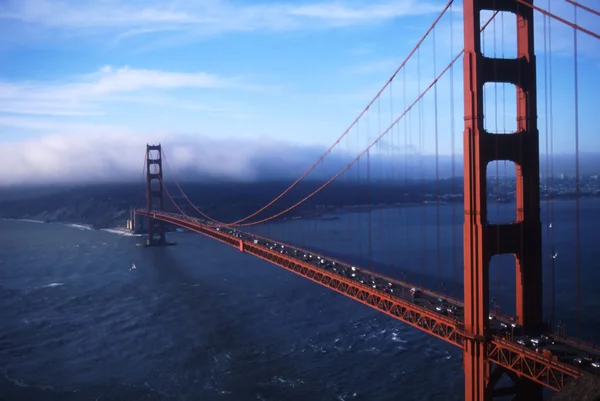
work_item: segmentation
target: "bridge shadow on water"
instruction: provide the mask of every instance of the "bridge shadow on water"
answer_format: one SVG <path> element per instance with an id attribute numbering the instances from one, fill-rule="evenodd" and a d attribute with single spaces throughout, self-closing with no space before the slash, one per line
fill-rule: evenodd
<path id="1" fill-rule="evenodd" d="M 168 291 L 154 307 L 156 316 L 175 315 L 179 318 L 171 320 L 167 328 L 174 341 L 178 342 L 183 352 L 181 358 L 174 362 L 172 369 L 174 375 L 181 375 L 176 381 L 181 393 L 178 397 L 214 397 L 216 392 L 220 399 L 240 399 L 252 394 L 254 399 L 282 399 L 282 388 L 272 385 L 274 376 L 295 377 L 298 373 L 289 356 L 281 355 L 263 332 L 268 329 L 269 321 L 259 314 L 245 313 L 242 303 L 246 300 L 236 290 L 244 284 L 212 278 L 208 273 L 197 273 L 193 269 L 214 269 L 210 260 L 195 263 L 181 260 L 178 256 L 176 247 L 159 247 L 151 250 L 156 283 Z M 313 387 L 310 392 L 319 391 Z"/>

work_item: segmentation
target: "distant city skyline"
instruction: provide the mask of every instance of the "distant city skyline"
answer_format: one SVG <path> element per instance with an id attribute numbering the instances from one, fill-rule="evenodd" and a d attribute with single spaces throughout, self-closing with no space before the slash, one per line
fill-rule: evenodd
<path id="1" fill-rule="evenodd" d="M 446 0 L 417 1 L 309 0 L 286 2 L 208 0 L 202 2 L 101 0 L 94 2 L 35 0 L 7 0 L 0 11 L 0 54 L 7 62 L 0 64 L 0 150 L 0 185 L 45 180 L 93 179 L 110 174 L 128 176 L 140 171 L 145 143 L 162 142 L 182 169 L 203 171 L 211 175 L 233 178 L 258 176 L 264 165 L 292 172 L 309 167 L 324 149 L 333 143 L 379 90 L 446 4 Z M 333 154 L 341 159 L 365 149 L 404 109 L 462 47 L 462 1 L 456 2 L 408 65 Z M 536 19 L 538 82 L 538 121 L 541 153 L 545 153 L 548 111 L 551 107 L 554 154 L 574 152 L 574 70 L 572 30 L 558 22 L 551 22 L 552 40 L 544 30 L 544 20 L 538 12 Z M 462 66 L 462 59 L 440 81 L 436 91 L 428 92 L 421 107 L 415 107 L 370 153 L 389 156 L 399 148 L 422 154 L 435 154 L 435 128 L 437 123 L 439 155 L 461 154 L 463 145 Z M 596 120 L 600 65 L 600 42 L 578 33 L 579 115 L 580 150 L 600 152 L 600 138 Z M 497 91 L 486 87 L 486 127 L 491 131 L 513 131 L 515 123 L 515 92 L 511 87 L 500 86 Z M 509 57 L 514 50 L 514 17 L 499 14 L 482 37 L 485 54 Z M 573 6 L 541 0 L 535 3 L 573 21 Z M 580 10 L 577 14 L 578 24 L 593 30 L 595 18 Z M 547 110 L 545 82 L 552 68 L 552 100 Z M 552 45 L 551 66 L 546 54 Z M 593 8 L 594 0 L 580 1 Z M 453 125 L 449 106 L 454 103 Z M 438 113 L 434 114 L 436 93 Z"/>

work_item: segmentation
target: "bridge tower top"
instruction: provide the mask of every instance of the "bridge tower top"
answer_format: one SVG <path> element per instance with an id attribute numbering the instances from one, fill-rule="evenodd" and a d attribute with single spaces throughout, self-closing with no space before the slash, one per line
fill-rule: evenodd
<path id="1" fill-rule="evenodd" d="M 163 182 L 162 149 L 161 144 L 155 145 L 151 145 L 147 144 L 146 151 L 146 194 L 148 218 L 148 222 L 147 245 L 151 246 L 158 245 L 165 245 L 166 241 L 164 225 L 162 221 L 152 218 L 150 214 L 154 211 L 164 211 L 163 194 Z"/>

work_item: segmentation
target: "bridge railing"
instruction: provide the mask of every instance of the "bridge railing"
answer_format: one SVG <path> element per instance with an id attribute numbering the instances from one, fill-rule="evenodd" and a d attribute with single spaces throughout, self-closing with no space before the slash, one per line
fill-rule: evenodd
<path id="1" fill-rule="evenodd" d="M 165 214 L 158 212 L 151 213 L 164 221 L 174 224 L 177 222 L 187 225 L 196 225 L 204 230 L 209 231 L 216 235 L 228 237 L 233 242 L 240 242 L 248 246 L 254 246 L 262 248 L 265 252 L 278 253 L 260 244 L 249 243 L 240 238 L 235 237 L 217 229 L 218 225 L 212 226 L 188 220 L 189 216 L 184 219 Z M 371 293 L 375 293 L 379 296 L 390 301 L 408 303 L 408 301 L 380 290 L 376 290 L 369 286 L 336 274 L 336 279 L 347 284 Z M 288 243 L 239 230 L 235 231 L 251 235 L 269 242 L 274 242 L 297 249 L 301 251 L 317 255 L 314 251 L 310 251 L 300 248 Z M 464 326 L 463 322 L 456 319 L 449 318 L 443 315 L 436 314 L 431 317 L 438 321 L 458 328 Z M 294 263 L 305 264 L 315 270 L 322 272 L 329 276 L 333 274 L 322 267 L 314 265 L 298 260 Z M 410 306 L 425 315 L 431 315 L 432 311 L 427 308 L 414 304 Z M 348 263 L 329 258 L 328 259 L 344 265 Z M 141 211 L 141 214 L 148 215 L 147 211 Z M 390 279 L 393 281 L 399 281 L 395 279 Z M 235 229 L 228 227 L 226 229 Z M 375 275 L 381 276 L 375 272 Z M 363 269 L 369 271 L 371 270 Z"/>
<path id="2" fill-rule="evenodd" d="M 238 232 L 249 235 L 267 242 L 277 243 L 286 247 L 297 249 L 302 252 L 325 257 L 317 252 L 277 239 L 266 237 L 262 235 L 237 229 L 230 227 L 221 227 L 218 225 L 210 225 L 193 221 L 190 216 L 180 215 L 182 218 L 173 216 L 165 213 L 164 218 L 171 220 L 179 221 L 186 224 L 198 225 L 203 229 L 219 235 L 228 237 L 233 242 L 238 242 L 249 245 L 250 243 L 217 229 L 222 228 Z M 463 303 L 461 300 L 436 292 L 401 279 L 392 277 L 356 265 L 363 272 L 377 276 L 386 280 L 398 283 L 405 287 L 417 287 L 426 294 L 438 298 L 443 298 L 462 307 Z M 589 350 L 593 352 L 600 350 L 600 347 L 592 342 L 588 342 L 575 338 L 564 336 L 556 336 L 570 345 L 583 350 Z M 369 286 L 346 278 L 340 275 L 340 280 L 361 289 L 373 292 L 373 289 Z M 442 315 L 439 315 L 438 319 L 448 324 L 452 324 L 459 328 L 465 327 L 463 321 L 456 319 L 452 319 Z M 490 314 L 502 321 L 512 323 L 516 321 L 515 317 L 503 314 L 497 311 L 490 311 Z M 382 291 L 376 291 L 381 297 L 391 301 L 402 300 L 403 299 Z M 341 265 L 352 265 L 347 262 L 327 256 L 326 259 Z M 313 265 L 309 265 L 314 269 L 329 273 L 326 269 Z M 504 340 L 511 341 L 511 344 L 516 344 L 510 332 L 506 334 L 511 337 Z M 147 215 L 147 210 L 134 210 L 140 214 Z M 259 244 L 251 244 L 262 248 L 267 251 L 271 250 Z M 418 306 L 428 313 L 431 312 L 428 308 Z M 161 215 L 161 212 L 152 212 L 156 215 Z M 166 221 L 175 224 L 173 221 Z M 558 333 L 550 333 L 555 335 Z M 528 350 L 524 346 L 523 349 Z"/>
<path id="3" fill-rule="evenodd" d="M 462 300 L 434 291 L 399 278 L 393 277 L 356 265 L 361 271 L 370 273 L 386 280 L 399 283 L 406 287 L 416 287 L 425 293 L 433 297 L 445 299 L 458 306 L 464 306 L 464 302 Z M 248 234 L 266 241 L 272 242 L 276 242 L 282 245 L 297 249 L 302 252 L 314 254 L 318 255 L 318 253 L 284 241 L 277 239 L 265 237 L 259 234 L 252 233 L 235 229 L 236 228 L 226 227 L 225 228 Z M 499 311 L 490 311 L 490 314 L 503 321 L 511 323 L 517 321 L 514 317 L 500 313 Z M 352 265 L 351 263 L 327 256 L 327 259 L 333 262 L 344 265 Z"/>

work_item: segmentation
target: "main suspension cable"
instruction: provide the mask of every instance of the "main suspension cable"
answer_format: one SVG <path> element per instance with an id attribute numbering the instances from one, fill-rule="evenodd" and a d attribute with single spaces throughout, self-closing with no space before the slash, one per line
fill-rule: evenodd
<path id="1" fill-rule="evenodd" d="M 230 223 L 220 222 L 209 217 L 205 214 L 200 212 L 204 217 L 214 222 L 224 226 L 235 226 L 257 215 L 271 206 L 290 191 L 323 161 L 323 160 L 341 141 L 350 131 L 353 127 L 379 98 L 383 92 L 402 69 L 428 36 L 452 4 L 454 0 L 450 0 L 422 37 L 417 43 L 408 55 L 375 96 L 348 127 L 338 138 L 319 158 L 316 162 L 297 179 L 286 189 L 280 194 L 265 205 L 246 217 Z"/>
<path id="2" fill-rule="evenodd" d="M 221 222 L 212 218 L 197 208 L 185 194 L 181 187 L 177 184 L 184 197 L 196 211 L 205 218 L 213 223 L 228 227 L 235 226 L 241 227 L 257 225 L 274 219 L 296 208 L 312 197 L 327 186 L 347 170 L 365 154 L 405 116 L 425 95 L 464 53 L 463 48 L 440 73 L 434 80 L 397 119 L 366 148 L 360 153 L 342 169 L 327 181 L 315 190 L 291 206 L 269 217 L 252 222 L 239 224 L 244 221 L 260 212 L 257 212 L 250 216 L 232 223 L 227 223 Z M 498 13 L 496 10 L 479 31 L 483 31 L 488 26 Z M 417 44 L 411 55 L 419 48 Z M 367 107 L 361 114 L 365 113 L 369 107 Z M 266 205 L 261 211 L 267 208 L 270 205 Z M 428 33 L 434 28 L 433 24 Z M 399 68 L 394 75 L 400 71 Z M 165 161 L 167 164 L 166 157 L 164 154 Z M 275 203 L 274 199 L 270 204 Z M 389 84 L 393 78 L 388 81 Z M 375 98 L 371 103 L 377 99 Z M 283 193 L 277 199 L 279 199 Z"/>
<path id="3" fill-rule="evenodd" d="M 580 26 L 575 23 L 570 22 L 550 12 L 525 1 L 526 0 L 515 0 L 520 4 L 524 5 L 537 11 L 569 26 L 576 30 L 578 30 L 591 36 L 597 39 L 600 39 L 600 35 L 586 29 Z"/>

